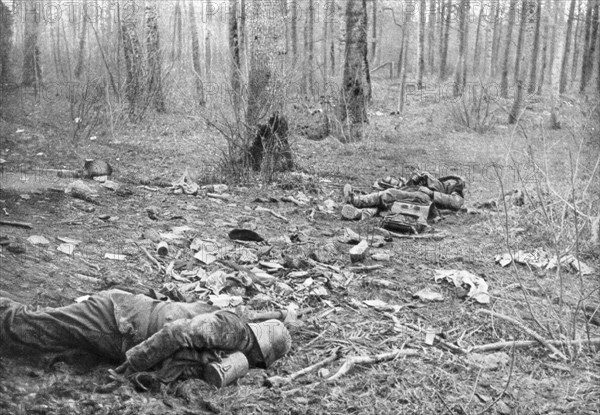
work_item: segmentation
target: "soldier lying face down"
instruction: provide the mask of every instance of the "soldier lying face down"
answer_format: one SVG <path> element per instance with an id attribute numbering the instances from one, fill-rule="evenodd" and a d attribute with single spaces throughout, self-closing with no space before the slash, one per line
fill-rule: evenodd
<path id="1" fill-rule="evenodd" d="M 109 290 L 90 297 L 82 302 L 45 311 L 30 311 L 24 305 L 0 296 L 0 354 L 7 354 L 19 350 L 33 350 L 39 352 L 64 352 L 79 350 L 92 353 L 114 362 L 123 363 L 112 373 L 123 374 L 144 388 L 143 380 L 170 382 L 182 377 L 204 377 L 207 365 L 220 362 L 219 353 L 242 352 L 244 361 L 251 367 L 265 368 L 288 352 L 291 346 L 291 337 L 282 322 L 271 320 L 260 323 L 247 323 L 237 315 L 202 302 L 189 303 L 165 302 L 119 290 Z M 211 382 L 221 387 L 221 381 Z"/>

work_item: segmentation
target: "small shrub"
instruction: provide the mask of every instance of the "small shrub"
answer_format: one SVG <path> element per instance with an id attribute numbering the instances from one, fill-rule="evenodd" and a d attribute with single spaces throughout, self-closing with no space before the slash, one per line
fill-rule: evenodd
<path id="1" fill-rule="evenodd" d="M 482 134 L 492 129 L 497 123 L 495 115 L 495 109 L 490 108 L 493 101 L 489 96 L 484 89 L 472 88 L 470 93 L 463 94 L 457 102 L 452 103 L 450 110 L 452 116 L 455 122 L 460 125 L 468 128 Z"/>

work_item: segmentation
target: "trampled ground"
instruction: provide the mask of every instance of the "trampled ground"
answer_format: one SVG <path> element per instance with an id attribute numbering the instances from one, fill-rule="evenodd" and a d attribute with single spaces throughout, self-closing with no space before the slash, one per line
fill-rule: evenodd
<path id="1" fill-rule="evenodd" d="M 221 138 L 199 119 L 174 113 L 72 146 L 61 130 L 40 121 L 44 115 L 16 107 L 0 121 L 4 167 L 0 196 L 1 220 L 32 223 L 33 230 L 2 225 L 1 236 L 25 244 L 26 253 L 15 253 L 2 245 L 0 288 L 19 301 L 38 307 L 67 305 L 78 297 L 116 286 L 139 292 L 173 286 L 190 299 L 208 299 L 200 276 L 222 269 L 232 276 L 237 272 L 218 262 L 207 266 L 194 259 L 189 243 L 196 238 L 211 242 L 219 255 L 250 268 L 258 265 L 251 254 L 264 254 L 259 260 L 280 263 L 284 268 L 272 272 L 276 282 L 270 286 L 230 287 L 222 292 L 242 296 L 244 304 L 255 309 L 284 309 L 291 303 L 313 310 L 300 318 L 302 325 L 291 329 L 294 343 L 291 353 L 266 371 L 254 370 L 236 384 L 217 391 L 197 379 L 175 383 L 158 391 L 138 393 L 128 384 L 109 387 L 108 364 L 53 362 L 50 356 L 32 361 L 3 357 L 0 361 L 0 413 L 76 414 L 316 413 L 431 414 L 436 413 L 593 414 L 600 409 L 598 346 L 556 346 L 568 359 L 554 358 L 542 344 L 476 353 L 470 347 L 503 341 L 532 340 L 516 325 L 477 310 L 490 310 L 513 318 L 548 340 L 600 338 L 600 327 L 581 308 L 598 308 L 598 247 L 591 244 L 591 219 L 598 215 L 598 115 L 591 104 L 572 100 L 562 102 L 563 129 L 552 131 L 535 127 L 548 121 L 547 105 L 542 101 L 531 103 L 523 118 L 527 139 L 520 129 L 504 124 L 505 115 L 499 110 L 500 123 L 482 135 L 455 124 L 447 102 L 411 102 L 403 115 L 389 115 L 394 107 L 377 101 L 370 110 L 369 137 L 360 143 L 344 145 L 332 138 L 316 142 L 293 136 L 298 171 L 280 175 L 272 185 L 259 185 L 258 177 L 229 185 L 229 200 L 179 195 L 155 183 L 176 180 L 187 169 L 204 184 L 224 182 L 215 169 Z M 446 235 L 443 239 L 416 240 L 395 238 L 379 248 L 370 247 L 370 254 L 389 254 L 389 261 L 365 260 L 363 265 L 383 265 L 379 270 L 361 271 L 348 259 L 351 246 L 339 241 L 348 227 L 365 237 L 376 234 L 380 219 L 351 223 L 340 220 L 341 188 L 345 182 L 367 192 L 377 177 L 406 174 L 414 166 L 438 175 L 458 174 L 467 178 L 466 211 L 444 213 L 435 230 Z M 98 206 L 63 193 L 71 179 L 60 179 L 41 168 L 78 168 L 86 156 L 109 160 L 116 170 L 112 179 L 122 186 L 117 192 L 89 182 L 100 193 Z M 515 251 L 554 253 L 553 235 L 558 235 L 562 251 L 579 252 L 579 259 L 597 271 L 584 277 L 571 270 L 535 270 L 523 265 L 502 267 L 494 262 L 496 255 L 508 252 L 506 240 Z M 435 270 L 468 270 L 488 283 L 491 304 L 478 304 L 446 282 L 434 283 Z M 336 381 L 327 382 L 347 357 L 372 355 L 402 348 L 418 352 L 416 356 L 357 366 Z M 263 387 L 263 377 L 287 375 L 328 357 L 338 347 L 341 359 L 281 387 Z M 163 268 L 173 262 L 177 278 L 161 273 L 141 248 L 158 258 L 155 243 L 142 237 L 150 230 L 171 236 L 169 257 L 160 258 Z M 238 244 L 228 239 L 229 230 L 240 227 L 254 229 L 274 246 L 267 254 L 263 243 Z M 444 301 L 426 303 L 412 296 L 425 287 L 440 293 Z M 525 205 L 515 206 L 512 198 L 498 199 L 500 191 L 526 190 Z M 72 257 L 58 251 L 59 237 L 80 240 Z M 282 196 L 303 197 L 309 200 L 301 206 L 281 201 Z M 33 235 L 45 236 L 50 244 L 35 246 L 26 240 Z M 433 346 L 426 344 L 428 327 L 440 335 Z M 475 207 L 493 198 L 500 200 L 495 208 Z M 526 149 L 530 148 L 548 179 L 533 164 Z M 271 209 L 290 221 L 254 209 L 258 206 Z M 124 254 L 124 261 L 105 259 L 105 253 Z M 503 167 L 504 175 L 501 187 L 493 162 Z M 159 219 L 149 219 L 147 207 L 156 206 Z M 579 209 L 577 219 L 566 203 Z M 328 199 L 337 202 L 330 212 Z"/>

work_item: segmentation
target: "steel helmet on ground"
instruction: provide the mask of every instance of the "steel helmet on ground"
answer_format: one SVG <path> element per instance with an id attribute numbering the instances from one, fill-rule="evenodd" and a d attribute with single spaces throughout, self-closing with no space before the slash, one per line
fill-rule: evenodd
<path id="1" fill-rule="evenodd" d="M 265 368 L 270 366 L 276 360 L 284 356 L 291 349 L 291 337 L 288 331 L 282 322 L 278 320 L 273 319 L 258 323 L 250 323 L 249 326 L 254 335 L 258 345 Z"/>

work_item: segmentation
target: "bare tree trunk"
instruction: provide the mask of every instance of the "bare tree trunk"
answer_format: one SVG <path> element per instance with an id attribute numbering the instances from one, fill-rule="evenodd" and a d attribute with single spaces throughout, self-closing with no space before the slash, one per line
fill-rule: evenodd
<path id="1" fill-rule="evenodd" d="M 577 7 L 576 17 L 576 21 L 573 44 L 573 55 L 570 74 L 570 78 L 571 82 L 575 82 L 577 76 L 577 72 L 579 68 L 579 59 L 580 49 L 579 47 L 583 29 L 582 22 L 584 20 L 586 36 L 589 35 L 590 20 L 588 18 L 588 13 L 582 13 L 582 0 L 580 0 Z M 589 0 L 587 2 L 589 15 L 591 16 L 592 2 Z M 585 45 L 587 45 L 587 38 L 584 41 L 584 61 L 585 59 Z"/>
<path id="2" fill-rule="evenodd" d="M 277 168 L 277 160 L 284 156 L 287 168 L 291 167 L 292 161 L 287 138 L 274 133 L 279 130 L 274 124 L 287 123 L 278 112 L 283 106 L 284 94 L 272 87 L 282 80 L 277 78 L 278 74 L 275 70 L 284 48 L 285 39 L 282 35 L 285 22 L 281 14 L 275 14 L 271 8 L 272 19 L 249 19 L 247 32 L 249 61 L 248 84 L 248 101 L 245 114 L 247 155 L 250 163 L 255 169 L 259 167 L 265 181 L 270 181 L 272 174 Z M 270 132 L 263 135 L 257 135 L 258 123 L 268 116 L 272 114 L 269 120 Z M 267 3 L 267 8 L 270 4 L 274 8 L 273 3 Z"/>
<path id="3" fill-rule="evenodd" d="M 229 48 L 231 55 L 231 85 L 234 110 L 236 115 L 236 119 L 238 119 L 240 112 L 240 56 L 238 32 L 237 9 L 238 0 L 229 0 Z"/>
<path id="4" fill-rule="evenodd" d="M 512 40 L 512 34 L 515 18 L 516 0 L 510 0 L 508 28 L 507 27 L 506 42 L 502 65 L 501 82 L 500 91 L 502 97 L 507 98 L 508 96 L 508 65 L 510 53 L 510 48 Z"/>
<path id="5" fill-rule="evenodd" d="M 462 91 L 465 89 L 467 82 L 468 65 L 467 64 L 468 58 L 468 54 L 469 34 L 470 18 L 469 20 L 470 12 L 470 0 L 463 0 L 463 10 L 462 12 L 465 16 L 464 22 L 464 26 L 462 30 L 462 35 L 464 39 L 464 44 L 463 53 L 464 55 L 462 65 L 463 72 L 462 77 L 462 82 L 463 82 L 461 90 Z"/>
<path id="6" fill-rule="evenodd" d="M 586 24 L 586 33 L 584 47 L 584 52 L 582 66 L 580 86 L 580 93 L 584 92 L 588 81 L 593 71 L 593 59 L 595 51 L 595 47 L 597 40 L 599 25 L 599 1 L 596 0 L 593 8 L 593 12 L 587 11 L 591 14 L 590 19 L 590 28 L 589 39 L 588 34 L 587 21 Z M 600 79 L 600 72 L 598 76 Z"/>
<path id="7" fill-rule="evenodd" d="M 444 38 L 445 18 L 445 14 L 446 7 L 444 1 L 446 0 L 439 0 L 439 16 L 440 20 L 439 25 L 439 32 L 438 36 L 439 40 L 438 44 L 439 48 L 440 68 L 441 72 L 441 58 L 443 54 L 444 44 Z M 397 72 L 400 73 L 400 67 Z"/>
<path id="8" fill-rule="evenodd" d="M 429 19 L 428 42 L 428 73 L 434 73 L 435 37 L 435 25 L 437 13 L 436 6 L 436 0 L 430 0 L 429 11 Z"/>
<path id="9" fill-rule="evenodd" d="M 294 65 L 296 64 L 298 55 L 298 36 L 297 29 L 298 9 L 297 11 L 298 6 L 296 0 L 291 0 L 291 40 L 292 54 Z"/>
<path id="10" fill-rule="evenodd" d="M 539 81 L 537 87 L 537 94 L 541 95 L 544 84 L 545 78 L 545 74 L 547 69 L 548 57 L 549 27 L 549 8 L 545 8 L 543 11 L 544 33 L 543 35 L 542 58 L 542 66 L 540 72 L 540 76 Z"/>
<path id="11" fill-rule="evenodd" d="M 366 7 L 366 0 L 346 0 L 346 34 L 344 71 L 339 106 L 339 118 L 345 128 L 345 140 L 355 141 L 362 138 L 362 124 L 368 122 L 366 107 L 366 73 L 364 52 L 366 41 L 366 17 L 364 12 Z"/>
<path id="12" fill-rule="evenodd" d="M 372 102 L 372 86 L 370 72 L 370 65 L 368 57 L 368 42 L 365 40 L 363 47 L 363 53 L 365 69 L 366 80 L 367 86 L 367 102 Z M 364 19 L 366 23 L 368 20 L 366 1 L 367 0 L 363 0 L 363 7 Z M 366 30 L 366 25 L 365 28 Z"/>
<path id="13" fill-rule="evenodd" d="M 516 92 L 515 96 L 508 120 L 509 124 L 515 123 L 519 118 L 525 94 L 528 70 L 528 62 L 530 55 L 531 42 L 535 28 L 535 22 L 537 11 L 537 2 L 542 0 L 522 0 L 521 15 L 521 20 L 519 30 L 519 36 L 522 47 L 517 49 L 517 55 L 519 72 L 516 79 Z"/>
<path id="14" fill-rule="evenodd" d="M 333 10 L 331 12 L 332 19 L 330 23 L 330 30 L 331 34 L 330 36 L 331 42 L 329 47 L 330 51 L 331 73 L 332 76 L 335 76 L 336 66 L 336 28 L 334 23 L 336 20 L 334 16 L 336 15 L 337 7 L 336 0 L 331 0 L 331 6 Z"/>
<path id="15" fill-rule="evenodd" d="M 181 60 L 182 50 L 182 12 L 181 7 L 180 0 L 177 0 L 175 4 L 174 13 L 173 39 L 171 55 L 171 61 L 177 61 Z"/>
<path id="16" fill-rule="evenodd" d="M 246 42 L 247 37 L 246 32 L 247 34 L 246 23 L 246 0 L 241 0 L 240 5 L 240 20 L 238 30 L 239 43 L 240 57 L 240 68 L 245 67 L 246 63 L 246 46 L 247 40 Z"/>
<path id="17" fill-rule="evenodd" d="M 383 41 L 384 25 L 383 27 L 385 20 L 382 18 L 378 18 L 378 34 L 377 45 L 378 43 L 376 61 L 380 63 L 382 60 Z"/>
<path id="18" fill-rule="evenodd" d="M 122 29 L 123 25 L 121 19 L 120 7 L 120 3 L 117 1 L 116 8 L 117 30 L 117 50 L 115 51 L 116 57 L 116 75 L 118 86 L 118 90 L 122 92 L 121 69 L 121 55 L 120 51 L 122 46 L 123 36 L 123 31 Z M 119 99 L 122 103 L 122 98 L 119 93 Z"/>
<path id="19" fill-rule="evenodd" d="M 574 17 L 574 13 L 576 2 L 576 0 L 571 0 L 569 11 L 569 15 L 567 23 L 567 27 L 564 52 L 562 59 L 560 78 L 559 87 L 559 93 L 565 93 L 567 86 L 567 80 L 568 64 L 572 34 L 572 25 Z"/>
<path id="20" fill-rule="evenodd" d="M 332 77 L 333 76 L 335 76 L 336 70 L 336 55 L 335 40 L 334 42 L 333 37 L 332 35 L 332 40 L 330 46 L 330 62 L 331 68 L 330 68 Z"/>
<path id="21" fill-rule="evenodd" d="M 484 78 L 491 76 L 492 65 L 493 49 L 493 19 L 495 15 L 495 3 L 492 3 L 490 11 L 490 19 L 487 20 L 485 24 L 484 52 L 483 63 L 483 74 Z"/>
<path id="22" fill-rule="evenodd" d="M 195 86 L 198 103 L 201 106 L 205 106 L 206 102 L 203 85 L 201 77 L 202 70 L 200 60 L 200 50 L 198 28 L 195 15 L 194 4 L 193 4 L 195 0 L 190 0 L 189 5 L 189 14 L 191 38 L 193 71 L 195 80 Z"/>
<path id="23" fill-rule="evenodd" d="M 378 41 L 377 32 L 377 0 L 371 0 L 372 4 L 372 29 L 371 50 L 371 54 L 370 61 L 374 63 L 375 61 L 377 46 Z"/>
<path id="24" fill-rule="evenodd" d="M 540 28 L 542 17 L 542 0 L 537 0 L 536 12 L 535 17 L 535 30 L 532 53 L 531 64 L 530 76 L 528 89 L 528 93 L 532 94 L 536 91 L 537 71 L 537 64 L 539 52 Z"/>
<path id="25" fill-rule="evenodd" d="M 135 118 L 140 115 L 136 112 L 140 110 L 139 105 L 144 93 L 143 81 L 144 75 L 143 62 L 141 45 L 138 37 L 135 12 L 129 11 L 125 13 L 125 18 L 122 23 L 122 29 L 124 56 L 126 65 L 126 83 L 125 87 L 127 100 L 129 105 L 129 114 L 130 118 Z"/>
<path id="26" fill-rule="evenodd" d="M 342 4 L 338 4 L 338 23 L 339 21 L 338 30 L 338 41 L 336 46 L 337 59 L 335 59 L 339 62 L 339 68 L 342 72 L 343 70 L 345 58 L 346 44 L 347 33 L 346 30 L 346 19 L 345 21 L 346 9 L 341 5 L 345 5 L 347 3 L 339 2 Z"/>
<path id="27" fill-rule="evenodd" d="M 516 87 L 518 80 L 521 75 L 520 69 L 523 44 L 525 32 L 525 28 L 524 24 L 525 20 L 524 15 L 525 17 L 526 12 L 524 8 L 526 3 L 522 0 L 521 4 L 520 17 L 520 22 L 518 34 L 517 39 L 517 45 L 515 57 L 514 82 Z"/>
<path id="28" fill-rule="evenodd" d="M 10 59 L 12 46 L 13 24 L 14 19 L 10 10 L 4 3 L 0 1 L 0 81 L 0 87 L 3 85 L 8 84 L 12 78 L 12 63 Z"/>
<path id="29" fill-rule="evenodd" d="M 552 3 L 548 3 L 549 9 L 549 14 L 553 14 L 553 20 L 550 43 L 549 60 L 549 74 L 548 83 L 551 87 L 554 83 L 554 78 L 555 72 L 554 65 L 556 52 L 557 28 L 559 23 L 558 16 L 558 4 L 554 4 L 552 8 Z"/>
<path id="30" fill-rule="evenodd" d="M 418 61 L 417 84 L 417 88 L 420 90 L 423 86 L 423 79 L 425 68 L 425 35 L 426 17 L 425 19 L 426 0 L 420 0 L 419 13 L 419 32 L 418 55 Z"/>
<path id="31" fill-rule="evenodd" d="M 440 67 L 440 80 L 446 80 L 446 72 L 448 49 L 449 38 L 451 22 L 452 18 L 452 0 L 448 0 L 445 9 L 444 13 L 445 17 L 445 27 L 442 52 L 441 54 Z"/>
<path id="32" fill-rule="evenodd" d="M 66 74 L 65 79 L 71 81 L 72 77 L 72 63 L 71 54 L 69 46 L 69 42 L 67 36 L 64 21 L 59 22 L 59 23 L 62 29 L 62 38 L 64 42 L 65 51 L 66 55 L 66 68 L 65 70 Z"/>
<path id="33" fill-rule="evenodd" d="M 454 96 L 458 96 L 463 92 L 466 85 L 467 63 L 468 36 L 469 16 L 469 0 L 462 0 L 459 12 L 460 13 L 459 26 L 460 30 L 459 35 L 459 55 L 455 73 Z"/>
<path id="34" fill-rule="evenodd" d="M 60 76 L 62 80 L 65 80 L 66 78 L 64 67 L 62 63 L 62 59 L 60 41 L 61 37 L 60 30 L 60 25 L 56 23 L 56 27 L 50 29 L 50 33 L 53 49 L 53 57 L 55 69 L 57 76 Z"/>
<path id="35" fill-rule="evenodd" d="M 560 114 L 559 109 L 560 104 L 559 95 L 560 83 L 561 61 L 560 59 L 554 59 L 554 55 L 558 56 L 562 55 L 565 47 L 564 42 L 564 37 L 562 34 L 563 19 L 559 19 L 559 14 L 562 13 L 561 9 L 561 2 L 557 0 L 554 6 L 553 29 L 553 41 L 551 43 L 550 66 L 550 73 L 549 80 L 551 96 L 550 110 L 551 114 L 550 121 L 550 127 L 553 129 L 557 129 L 561 128 Z M 554 40 L 557 39 L 556 44 Z"/>
<path id="36" fill-rule="evenodd" d="M 80 79 L 83 71 L 86 40 L 87 32 L 87 17 L 84 17 L 82 23 L 80 36 L 78 53 L 77 62 L 74 73 L 76 79 Z M 87 4 L 87 0 L 83 0 L 83 7 L 85 11 Z"/>
<path id="37" fill-rule="evenodd" d="M 597 83 L 596 88 L 598 93 L 600 93 L 600 52 L 598 53 L 597 54 Z M 598 8 L 596 8 L 596 14 L 597 18 L 596 19 L 596 23 L 597 23 L 600 18 L 598 11 Z M 598 26 L 596 25 L 596 32 L 598 32 Z M 598 43 L 600 43 L 600 40 L 598 40 Z M 600 44 L 599 47 L 600 49 Z"/>
<path id="38" fill-rule="evenodd" d="M 478 21 L 476 29 L 475 43 L 474 47 L 473 64 L 472 70 L 474 75 L 476 75 L 479 73 L 479 69 L 481 54 L 479 53 L 480 43 L 480 35 L 481 27 L 483 16 L 483 4 L 480 4 L 479 8 L 480 6 Z"/>
<path id="39" fill-rule="evenodd" d="M 288 0 L 280 0 L 281 2 L 281 8 L 284 19 L 285 24 L 284 28 L 285 34 L 285 51 L 286 55 L 289 52 L 290 48 L 290 34 L 289 25 L 287 24 L 289 17 L 289 9 Z"/>
<path id="40" fill-rule="evenodd" d="M 400 26 L 402 27 L 401 32 L 402 35 L 400 43 L 400 48 L 398 57 L 397 68 L 397 75 L 399 78 L 402 76 L 404 57 L 405 52 L 405 48 L 406 26 L 406 22 Z"/>
<path id="41" fill-rule="evenodd" d="M 160 47 L 160 38 L 158 29 L 157 10 L 157 4 L 153 3 L 146 6 L 146 44 L 148 68 L 147 87 L 149 96 L 157 112 L 165 112 L 166 110 L 164 93 L 162 83 L 162 59 Z"/>
<path id="42" fill-rule="evenodd" d="M 314 83 L 314 21 L 315 15 L 314 4 L 314 0 L 309 0 L 308 9 L 308 23 L 307 28 L 308 36 L 305 40 L 305 45 L 308 45 L 308 50 L 304 52 L 307 53 L 308 68 L 307 69 L 307 78 L 308 86 L 307 90 L 311 97 L 311 98 L 315 96 Z"/>
<path id="43" fill-rule="evenodd" d="M 321 45 L 322 61 L 323 75 L 325 79 L 327 79 L 328 65 L 329 41 L 328 26 L 329 14 L 327 8 L 330 5 L 327 3 L 323 18 L 322 41 Z"/>
<path id="44" fill-rule="evenodd" d="M 209 82 L 212 78 L 212 48 L 211 33 L 209 24 L 206 24 L 205 31 L 205 74 L 206 78 Z M 209 16 L 207 17 L 208 23 L 211 21 L 211 17 Z"/>
<path id="45" fill-rule="evenodd" d="M 402 36 L 401 51 L 399 61 L 399 70 L 401 74 L 400 90 L 398 106 L 398 112 L 402 114 L 405 102 L 405 88 L 407 76 L 406 66 L 407 58 L 407 50 L 409 41 L 410 33 L 410 20 L 407 19 L 404 23 L 402 29 Z"/>
<path id="46" fill-rule="evenodd" d="M 25 0 L 24 9 L 25 14 L 23 18 L 25 23 L 24 36 L 24 45 L 23 49 L 24 53 L 22 76 L 22 84 L 25 86 L 33 86 L 36 95 L 43 81 L 41 59 L 41 53 L 38 45 L 40 14 L 42 13 L 40 5 L 37 1 L 29 0 Z"/>
<path id="47" fill-rule="evenodd" d="M 308 51 L 309 47 L 308 42 L 308 24 L 303 25 L 303 42 L 302 69 L 300 90 L 303 96 L 307 96 L 308 92 L 308 74 L 309 70 L 307 60 L 308 62 Z"/>
<path id="48" fill-rule="evenodd" d="M 500 53 L 500 46 L 503 33 L 503 16 L 502 18 L 503 10 L 503 5 L 498 1 L 494 4 L 496 4 L 494 24 L 492 46 L 492 54 L 490 74 L 492 78 L 495 78 L 497 74 L 498 65 Z"/>

